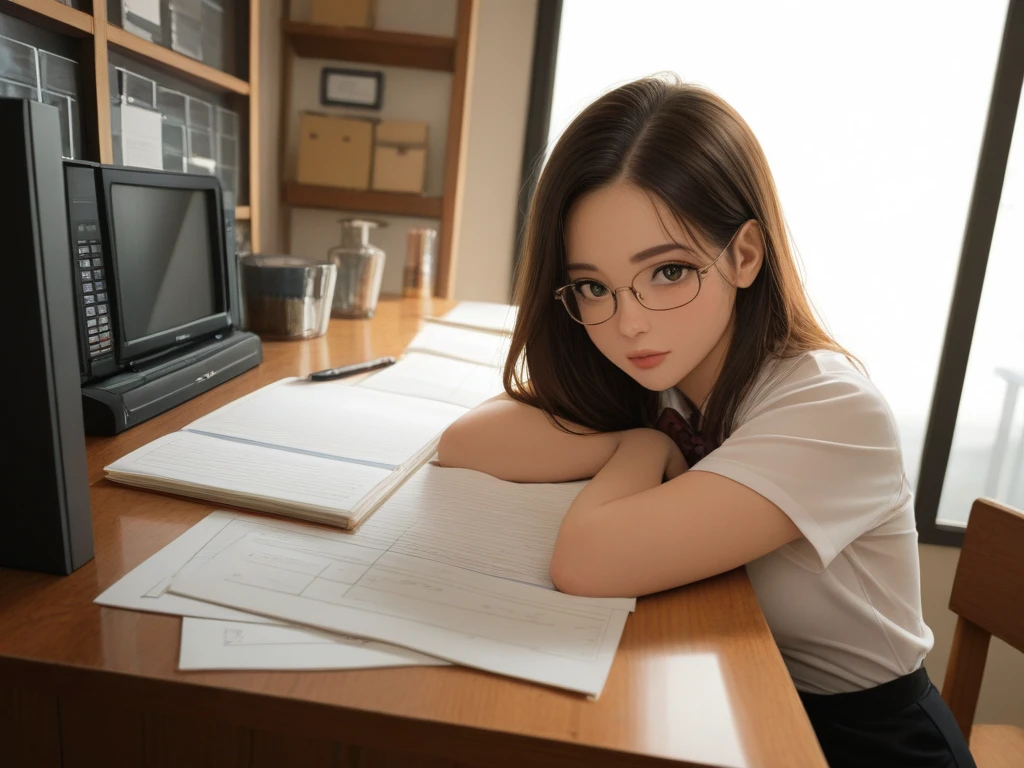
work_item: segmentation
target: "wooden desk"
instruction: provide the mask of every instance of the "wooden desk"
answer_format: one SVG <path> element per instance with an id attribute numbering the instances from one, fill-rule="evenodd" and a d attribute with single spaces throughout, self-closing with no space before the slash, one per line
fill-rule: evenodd
<path id="1" fill-rule="evenodd" d="M 210 513 L 212 506 L 111 484 L 102 478 L 103 465 L 275 379 L 401 351 L 419 327 L 419 301 L 384 299 L 373 321 L 334 321 L 327 335 L 316 340 L 266 343 L 263 365 L 164 415 L 113 438 L 89 438 L 88 449 L 96 559 L 70 576 L 58 577 L 0 569 L 0 766 L 11 766 L 242 766 L 565 766 L 746 765 L 793 768 L 826 764 L 743 570 L 640 600 L 626 627 L 607 685 L 597 702 L 570 693 L 458 667 L 310 672 L 178 672 L 180 618 L 95 606 L 95 596 Z M 436 300 L 433 312 L 442 313 L 452 304 Z"/>

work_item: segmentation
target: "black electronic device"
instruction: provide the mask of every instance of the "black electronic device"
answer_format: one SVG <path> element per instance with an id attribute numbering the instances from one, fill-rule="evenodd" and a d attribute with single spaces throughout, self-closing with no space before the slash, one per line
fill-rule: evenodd
<path id="1" fill-rule="evenodd" d="M 204 174 L 189 174 L 65 161 L 67 208 L 74 268 L 78 330 L 78 346 L 86 434 L 117 434 L 257 365 L 262 359 L 261 343 L 256 335 L 240 330 L 241 298 L 235 248 L 233 195 L 226 201 L 217 178 Z"/>
<path id="2" fill-rule="evenodd" d="M 130 368 L 132 364 L 186 343 L 226 332 L 232 327 L 233 251 L 229 254 L 224 230 L 222 193 L 217 178 L 203 174 L 185 174 L 66 161 L 68 216 L 76 268 L 76 289 L 79 312 L 79 348 L 84 381 L 92 382 Z"/>
<path id="3" fill-rule="evenodd" d="M 11 287 L 6 305 L 13 322 L 4 347 L 8 363 L 3 385 L 5 438 L 10 444 L 0 465 L 5 498 L 0 508 L 0 566 L 65 575 L 94 558 L 76 335 L 76 306 L 67 225 L 59 114 L 55 107 L 25 100 L 0 98 L 0 211 L 6 279 Z"/>
<path id="4" fill-rule="evenodd" d="M 234 193 L 229 191 L 223 191 L 223 212 L 229 285 L 235 289 L 229 294 L 229 307 L 232 321 L 235 327 L 240 328 L 245 327 L 245 322 L 242 312 L 243 307 L 241 283 L 241 273 L 239 267 L 239 255 L 236 240 L 236 206 Z"/>

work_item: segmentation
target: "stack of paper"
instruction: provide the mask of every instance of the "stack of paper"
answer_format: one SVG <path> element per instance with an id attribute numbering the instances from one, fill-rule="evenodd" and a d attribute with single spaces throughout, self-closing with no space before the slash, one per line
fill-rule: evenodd
<path id="1" fill-rule="evenodd" d="M 279 474 L 320 482 L 302 468 L 325 462 L 319 479 L 331 486 L 327 492 L 294 481 L 293 497 L 337 496 L 341 508 L 366 491 L 351 479 L 361 472 L 409 467 L 408 472 L 376 502 L 373 513 L 354 531 L 320 528 L 281 519 L 216 511 L 97 597 L 100 604 L 182 615 L 181 669 L 316 669 L 456 663 L 597 696 L 605 683 L 627 616 L 635 600 L 576 598 L 555 591 L 547 573 L 560 520 L 585 483 L 516 484 L 468 470 L 437 467 L 436 462 L 409 463 L 420 452 L 424 434 L 449 415 L 453 394 L 468 404 L 470 392 L 491 393 L 483 369 L 494 375 L 500 368 L 485 363 L 486 345 L 475 334 L 491 339 L 491 351 L 498 354 L 508 335 L 446 322 L 429 323 L 397 364 L 346 389 L 312 385 L 331 396 L 312 395 L 325 414 L 320 424 L 309 423 L 308 412 L 282 385 L 276 394 L 238 403 L 193 423 L 177 441 L 178 460 L 158 473 L 197 486 L 215 487 L 220 468 L 204 474 L 187 455 L 201 439 L 218 442 L 205 458 L 228 453 L 226 473 L 253 460 L 237 451 L 275 451 L 252 475 L 235 476 L 233 494 L 265 494 L 259 474 L 281 461 Z M 333 422 L 343 414 L 356 419 L 343 403 L 351 391 L 362 408 L 365 396 L 408 398 L 415 387 L 417 415 L 403 440 L 387 429 L 388 415 L 372 412 L 373 428 L 364 433 Z M 167 461 L 167 445 L 158 441 L 134 453 L 131 466 Z M 446 333 L 463 342 L 445 346 Z"/>

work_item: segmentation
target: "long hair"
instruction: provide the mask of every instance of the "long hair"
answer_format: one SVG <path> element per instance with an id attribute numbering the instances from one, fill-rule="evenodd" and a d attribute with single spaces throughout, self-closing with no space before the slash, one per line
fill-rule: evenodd
<path id="1" fill-rule="evenodd" d="M 663 202 L 685 232 L 697 232 L 721 250 L 744 221 L 757 220 L 764 240 L 764 262 L 753 284 L 736 292 L 734 332 L 721 369 L 703 409 L 703 431 L 711 449 L 730 435 L 737 410 L 766 361 L 816 349 L 831 349 L 847 354 L 818 322 L 806 296 L 791 249 L 778 196 L 764 153 L 747 124 L 726 102 L 704 88 L 661 77 L 648 77 L 623 85 L 603 95 L 576 117 L 555 145 L 537 183 L 527 216 L 523 256 L 515 278 L 514 301 L 519 308 L 503 376 L 504 389 L 514 399 L 541 409 L 563 430 L 567 421 L 601 433 L 651 425 L 658 394 L 644 388 L 603 356 L 590 340 L 584 327 L 572 320 L 553 294 L 566 281 L 566 221 L 575 203 L 589 193 L 616 182 L 628 182 Z"/>

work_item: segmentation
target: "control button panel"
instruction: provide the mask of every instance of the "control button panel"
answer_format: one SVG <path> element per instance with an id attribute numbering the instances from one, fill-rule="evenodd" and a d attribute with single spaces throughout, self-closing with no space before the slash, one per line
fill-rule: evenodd
<path id="1" fill-rule="evenodd" d="M 84 223 L 77 226 L 77 239 L 74 246 L 75 262 L 78 268 L 79 282 L 81 287 L 82 305 L 90 360 L 109 355 L 112 351 L 112 339 L 109 327 L 109 308 L 103 264 L 101 242 L 99 238 L 99 229 L 97 223 Z"/>

